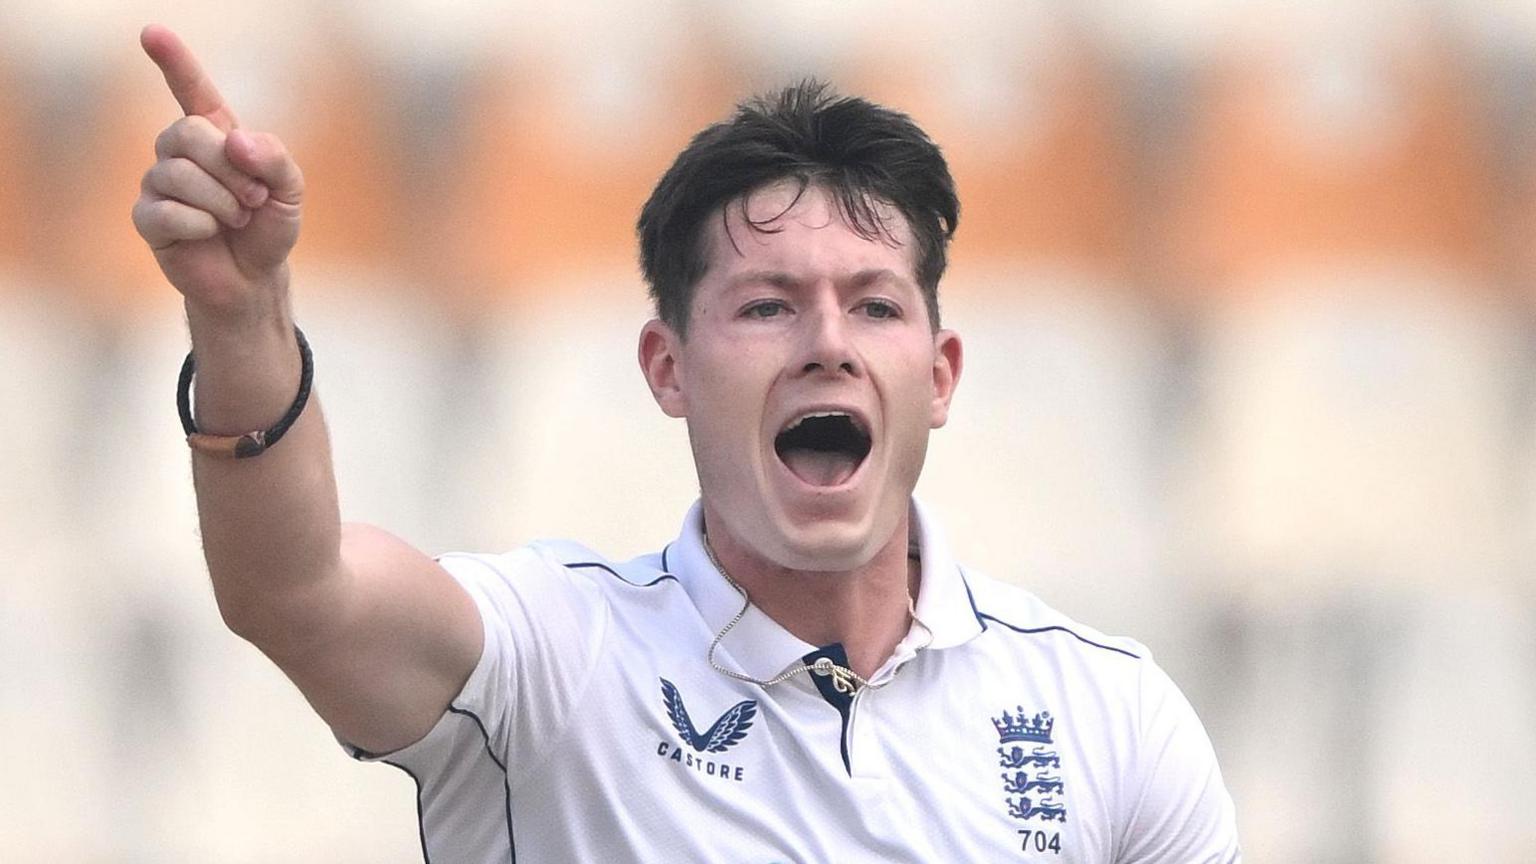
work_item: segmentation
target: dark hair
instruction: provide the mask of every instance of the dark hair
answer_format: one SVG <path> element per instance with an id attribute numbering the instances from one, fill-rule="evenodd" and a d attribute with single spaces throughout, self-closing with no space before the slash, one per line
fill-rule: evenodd
<path id="1" fill-rule="evenodd" d="M 936 144 L 907 116 L 859 98 L 836 96 L 825 83 L 809 79 L 773 95 L 760 96 L 740 104 L 731 120 L 711 125 L 695 136 L 660 180 L 642 209 L 637 225 L 642 267 L 658 317 L 684 335 L 694 288 L 709 266 L 704 221 L 726 204 L 772 182 L 789 179 L 827 189 L 850 227 L 862 237 L 894 241 L 878 210 L 882 203 L 892 205 L 906 220 L 916 241 L 915 272 L 933 328 L 939 327 L 937 287 L 946 265 L 946 247 L 957 226 L 958 202 L 949 170 Z M 772 233 L 771 220 L 748 221 L 753 229 Z"/>

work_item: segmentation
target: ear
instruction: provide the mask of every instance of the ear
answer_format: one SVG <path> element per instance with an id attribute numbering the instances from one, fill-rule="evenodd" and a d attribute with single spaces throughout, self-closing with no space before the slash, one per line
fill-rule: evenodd
<path id="1" fill-rule="evenodd" d="M 657 404 L 668 417 L 686 417 L 686 401 L 681 384 L 680 361 L 682 341 L 671 327 L 659 319 L 652 319 L 645 324 L 640 333 L 638 347 L 638 363 Z"/>
<path id="2" fill-rule="evenodd" d="M 933 367 L 933 393 L 930 418 L 931 428 L 939 428 L 946 424 L 950 403 L 961 374 L 963 363 L 963 347 L 959 334 L 949 330 L 941 330 L 935 336 L 935 347 Z"/>

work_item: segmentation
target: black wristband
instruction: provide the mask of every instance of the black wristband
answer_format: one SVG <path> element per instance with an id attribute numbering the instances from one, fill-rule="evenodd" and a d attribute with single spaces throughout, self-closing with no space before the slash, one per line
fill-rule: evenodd
<path id="1" fill-rule="evenodd" d="M 301 414 L 308 400 L 312 386 L 313 372 L 312 352 L 302 331 L 295 325 L 294 331 L 301 359 L 301 378 L 295 399 L 284 416 L 268 429 L 249 432 L 236 436 L 216 436 L 198 432 L 193 420 L 190 402 L 190 391 L 195 369 L 193 353 L 188 353 L 181 368 L 177 393 L 177 408 L 188 445 L 194 450 L 211 455 L 229 458 L 247 458 L 259 455 L 276 443 L 288 430 Z"/>

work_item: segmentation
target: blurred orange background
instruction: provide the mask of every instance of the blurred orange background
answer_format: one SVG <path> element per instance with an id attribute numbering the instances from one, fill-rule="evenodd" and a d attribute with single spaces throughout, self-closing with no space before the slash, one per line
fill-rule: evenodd
<path id="1" fill-rule="evenodd" d="M 412 785 L 398 772 L 351 765 L 279 672 L 221 627 L 199 555 L 187 458 L 171 399 L 186 339 L 179 306 L 128 219 L 156 135 L 177 109 L 136 42 L 144 22 L 168 23 L 201 57 L 246 125 L 281 134 L 306 172 L 309 199 L 294 267 L 296 300 L 332 425 L 345 516 L 383 524 L 427 550 L 505 548 L 538 536 L 576 536 L 621 558 L 671 539 L 696 490 L 684 429 L 655 410 L 634 365 L 635 338 L 649 311 L 635 262 L 634 219 L 651 186 L 691 135 L 744 97 L 812 74 L 913 115 L 947 153 L 963 208 L 941 299 L 947 324 L 967 338 L 967 367 L 949 426 L 935 434 L 919 494 L 940 513 L 963 561 L 1032 589 L 1071 616 L 1146 641 L 1203 714 L 1235 800 L 1250 862 L 1532 862 L 1536 852 L 1536 178 L 1536 4 L 1451 1 L 1227 4 L 812 2 L 425 3 L 9 2 L 0 60 L 0 546 L 20 556 L 0 579 L 0 827 L 10 861 L 419 861 Z"/>

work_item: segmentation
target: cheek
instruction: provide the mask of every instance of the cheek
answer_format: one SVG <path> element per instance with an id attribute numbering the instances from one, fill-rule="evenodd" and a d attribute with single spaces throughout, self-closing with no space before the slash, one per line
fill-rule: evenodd
<path id="1" fill-rule="evenodd" d="M 756 442 L 769 381 L 750 355 L 743 354 L 728 358 L 710 357 L 708 363 L 694 365 L 689 383 L 690 427 L 696 435 L 709 443 L 712 452 L 729 449 L 739 450 Z"/>
<path id="2" fill-rule="evenodd" d="M 918 352 L 892 352 L 889 356 L 879 359 L 886 361 L 878 366 L 892 371 L 884 377 L 885 398 L 894 403 L 900 403 L 904 408 L 921 404 L 925 416 L 934 392 L 932 359 Z"/>
<path id="3" fill-rule="evenodd" d="M 925 446 L 926 436 L 935 426 L 934 391 L 931 365 L 918 365 L 908 362 L 902 369 L 898 379 L 889 381 L 890 389 L 884 395 L 893 431 L 905 439 L 922 439 L 912 443 L 916 447 Z"/>

